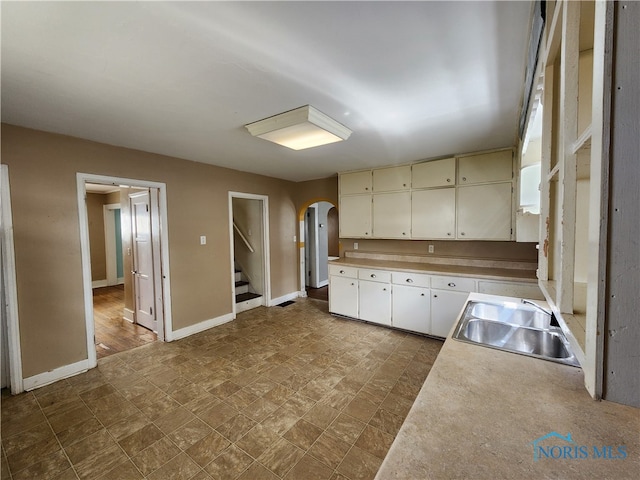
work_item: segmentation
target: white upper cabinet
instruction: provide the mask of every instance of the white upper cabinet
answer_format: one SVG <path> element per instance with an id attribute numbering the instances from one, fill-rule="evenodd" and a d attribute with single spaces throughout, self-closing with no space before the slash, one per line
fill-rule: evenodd
<path id="1" fill-rule="evenodd" d="M 395 193 L 373 194 L 373 236 L 377 238 L 391 238 L 406 239 L 411 238 L 411 192 L 399 192 Z"/>
<path id="2" fill-rule="evenodd" d="M 446 158 L 448 159 L 436 160 L 412 165 L 412 188 L 416 189 L 421 188 L 428 188 L 446 186 L 453 186 L 455 183 L 455 158 Z"/>
<path id="3" fill-rule="evenodd" d="M 371 195 L 353 195 L 349 196 L 342 196 L 340 199 L 340 218 L 339 223 L 340 237 L 371 238 L 371 208 L 372 204 Z"/>
<path id="4" fill-rule="evenodd" d="M 411 220 L 412 238 L 433 239 L 455 239 L 456 209 L 456 188 L 440 188 L 412 192 L 411 207 Z"/>
<path id="5" fill-rule="evenodd" d="M 512 210 L 511 206 L 512 194 L 512 182 L 469 186 L 457 188 L 457 233 L 459 239 L 502 240 L 511 240 L 511 230 Z"/>
<path id="6" fill-rule="evenodd" d="M 512 149 L 489 153 L 460 157 L 458 159 L 458 185 L 493 182 L 506 181 L 511 181 L 513 175 L 512 170 L 513 161 L 512 158 Z"/>
<path id="7" fill-rule="evenodd" d="M 411 165 L 403 166 L 377 169 L 373 170 L 373 192 L 386 192 L 404 190 L 408 190 L 411 186 Z"/>
<path id="8" fill-rule="evenodd" d="M 357 172 L 347 173 L 340 175 L 340 194 L 345 195 L 371 193 L 372 189 L 372 174 L 370 170 Z"/>

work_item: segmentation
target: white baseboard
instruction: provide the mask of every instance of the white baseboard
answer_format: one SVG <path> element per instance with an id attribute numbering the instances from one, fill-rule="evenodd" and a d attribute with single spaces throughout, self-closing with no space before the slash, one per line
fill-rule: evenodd
<path id="1" fill-rule="evenodd" d="M 124 308 L 123 311 L 123 319 L 124 319 L 132 323 L 134 323 L 134 311 L 130 309 L 126 308 Z"/>
<path id="2" fill-rule="evenodd" d="M 105 278 L 104 280 L 100 280 L 92 281 L 92 288 L 97 288 L 104 287 L 108 286 L 107 280 Z"/>
<path id="3" fill-rule="evenodd" d="M 293 300 L 300 297 L 301 296 L 299 291 L 295 291 L 280 297 L 275 298 L 270 300 L 269 305 L 270 306 L 275 306 L 287 301 Z"/>
<path id="4" fill-rule="evenodd" d="M 177 340 L 223 324 L 233 320 L 233 313 L 229 313 L 218 317 L 211 319 L 174 331 L 168 336 L 167 341 Z"/>
<path id="5" fill-rule="evenodd" d="M 329 283 L 328 279 L 326 280 L 322 280 L 324 281 L 319 282 L 318 286 L 315 288 L 321 288 L 328 285 Z"/>
<path id="6" fill-rule="evenodd" d="M 39 374 L 24 379 L 23 382 L 24 390 L 28 391 L 45 386 L 60 380 L 66 378 L 88 371 L 88 360 L 83 360 L 79 362 L 61 367 Z"/>
<path id="7" fill-rule="evenodd" d="M 124 277 L 121 277 L 117 278 L 117 285 L 125 284 L 124 283 Z"/>

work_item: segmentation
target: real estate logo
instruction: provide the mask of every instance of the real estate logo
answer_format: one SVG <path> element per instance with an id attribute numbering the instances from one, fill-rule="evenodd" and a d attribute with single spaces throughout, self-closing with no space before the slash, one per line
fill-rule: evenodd
<path id="1" fill-rule="evenodd" d="M 572 438 L 570 432 L 565 436 L 555 432 L 551 432 L 532 441 L 528 444 L 533 445 L 533 455 L 534 461 L 544 460 L 548 459 L 555 460 L 561 459 L 568 460 L 600 459 L 605 460 L 620 460 L 627 458 L 626 445 L 613 446 L 603 445 L 599 446 L 595 445 L 590 446 L 577 444 Z"/>

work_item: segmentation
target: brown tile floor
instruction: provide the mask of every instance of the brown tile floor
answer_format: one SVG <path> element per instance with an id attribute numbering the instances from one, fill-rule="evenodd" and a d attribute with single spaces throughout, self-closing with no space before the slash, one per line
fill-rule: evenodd
<path id="1" fill-rule="evenodd" d="M 256 479 L 373 479 L 442 345 L 439 341 L 328 315 L 326 302 L 312 299 L 300 299 L 286 308 L 260 308 L 238 315 L 238 320 L 173 343 L 158 342 L 101 359 L 97 369 L 18 396 L 2 395 L 2 478 L 13 479 L 233 479 L 252 480 Z"/>

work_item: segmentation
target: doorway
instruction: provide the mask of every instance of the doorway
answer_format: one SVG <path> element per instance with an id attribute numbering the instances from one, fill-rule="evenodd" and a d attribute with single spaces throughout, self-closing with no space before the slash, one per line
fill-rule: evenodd
<path id="1" fill-rule="evenodd" d="M 238 313 L 261 306 L 268 306 L 270 301 L 270 289 L 268 200 L 267 196 L 233 192 L 229 192 L 229 202 L 232 288 L 234 317 Z"/>
<path id="2" fill-rule="evenodd" d="M 78 174 L 79 207 L 84 281 L 89 368 L 97 365 L 97 359 L 158 340 L 170 340 L 165 332 L 170 330 L 168 268 L 166 220 L 166 191 L 164 185 L 160 183 L 83 174 Z"/>
<path id="3" fill-rule="evenodd" d="M 304 240 L 303 245 L 304 255 L 301 255 L 302 269 L 301 288 L 309 297 L 328 301 L 328 261 L 339 257 L 338 220 L 337 210 L 331 202 L 325 201 L 319 201 L 309 205 L 304 213 L 301 229 L 301 236 Z"/>

